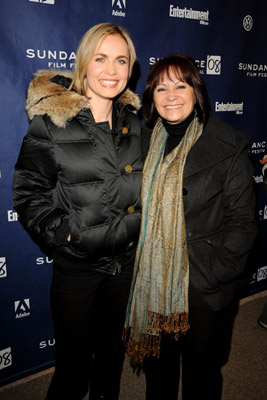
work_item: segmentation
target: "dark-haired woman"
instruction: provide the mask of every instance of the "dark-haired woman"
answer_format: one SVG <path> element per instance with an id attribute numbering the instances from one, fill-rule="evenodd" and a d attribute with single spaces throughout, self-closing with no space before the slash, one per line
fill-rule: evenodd
<path id="1" fill-rule="evenodd" d="M 236 280 L 243 270 L 249 250 L 253 243 L 256 232 L 252 173 L 253 169 L 248 157 L 250 139 L 245 133 L 239 132 L 217 118 L 211 111 L 206 87 L 193 59 L 183 54 L 175 54 L 158 61 L 150 70 L 143 98 L 144 117 L 154 128 L 152 133 L 148 128 L 144 128 L 144 150 L 147 155 L 145 163 L 142 190 L 142 221 L 133 282 L 127 313 L 126 326 L 128 333 L 128 353 L 133 363 L 143 365 L 147 383 L 146 400 L 162 399 L 177 400 L 181 357 L 183 400 L 217 400 L 221 399 L 222 383 L 220 363 L 224 348 L 224 341 L 231 314 L 228 310 L 234 295 Z"/>

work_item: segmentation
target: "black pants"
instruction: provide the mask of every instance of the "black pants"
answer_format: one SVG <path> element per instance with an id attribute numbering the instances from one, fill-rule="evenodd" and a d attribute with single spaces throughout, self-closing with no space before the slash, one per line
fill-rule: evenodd
<path id="1" fill-rule="evenodd" d="M 182 400 L 221 400 L 222 384 L 221 366 L 224 354 L 227 349 L 227 336 L 230 332 L 232 319 L 232 313 L 230 309 L 226 309 L 219 311 L 214 311 L 195 309 L 190 309 L 189 315 L 190 329 L 186 335 L 181 335 L 179 341 L 176 341 L 168 335 L 162 335 L 161 354 L 159 359 L 151 357 L 144 362 L 144 369 L 147 387 L 146 392 L 146 400 L 160 400 L 164 399 L 173 400 L 177 400 L 178 396 L 180 371 L 180 366 L 182 366 Z"/>
<path id="2" fill-rule="evenodd" d="M 87 392 L 90 380 L 90 400 L 102 398 L 106 400 L 117 400 L 119 396 L 120 382 L 124 358 L 125 348 L 122 338 L 122 332 L 132 276 L 132 265 L 125 267 L 121 273 L 112 276 L 92 271 L 63 272 L 61 267 L 55 264 L 51 288 L 51 305 L 56 344 L 55 371 L 46 399 L 51 400 L 81 400 Z"/>

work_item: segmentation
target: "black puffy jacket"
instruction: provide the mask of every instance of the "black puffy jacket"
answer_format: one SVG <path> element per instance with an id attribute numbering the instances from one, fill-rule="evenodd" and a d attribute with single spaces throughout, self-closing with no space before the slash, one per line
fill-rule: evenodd
<path id="1" fill-rule="evenodd" d="M 138 117 L 133 112 L 139 105 L 139 98 L 128 89 L 114 104 L 113 111 L 113 131 L 110 130 L 108 122 L 95 123 L 86 97 L 79 95 L 74 91 L 68 91 L 71 75 L 65 72 L 63 76 L 55 76 L 55 71 L 39 71 L 29 86 L 26 107 L 31 123 L 24 139 L 15 169 L 13 189 L 14 197 L 14 208 L 18 213 L 20 221 L 36 242 L 58 262 L 74 265 L 78 263 L 110 273 L 114 273 L 117 265 L 124 264 L 134 257 L 134 249 L 138 239 L 141 213 L 140 192 L 142 176 L 142 161 L 140 139 L 140 125 Z M 70 233 L 71 241 L 66 240 Z"/>

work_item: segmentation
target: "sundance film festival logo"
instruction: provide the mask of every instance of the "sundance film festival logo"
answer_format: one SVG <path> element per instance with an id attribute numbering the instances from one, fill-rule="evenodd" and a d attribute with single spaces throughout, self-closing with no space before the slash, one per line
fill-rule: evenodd
<path id="1" fill-rule="evenodd" d="M 72 69 L 75 63 L 76 57 L 76 56 L 75 52 L 71 52 L 67 53 L 67 52 L 63 50 L 39 49 L 32 49 L 28 48 L 30 49 L 26 49 L 26 57 L 30 59 L 36 59 L 34 58 L 47 62 L 47 63 L 48 68 L 61 69 Z"/>
<path id="2" fill-rule="evenodd" d="M 12 358 L 11 347 L 1 350 L 0 351 L 0 370 L 8 367 L 12 365 Z"/>
<path id="3" fill-rule="evenodd" d="M 244 17 L 243 22 L 243 26 L 246 31 L 250 31 L 252 29 L 253 25 L 253 18 L 249 15 L 248 15 Z"/>
<path id="4" fill-rule="evenodd" d="M 264 209 L 259 210 L 259 219 L 262 220 L 267 220 L 267 205 L 265 205 Z"/>
<path id="5" fill-rule="evenodd" d="M 46 4 L 50 4 L 54 5 L 55 4 L 55 0 L 29 0 L 30 2 L 34 2 Z"/>
<path id="6" fill-rule="evenodd" d="M 207 57 L 206 74 L 211 75 L 220 75 L 221 73 L 221 56 L 212 55 L 208 55 Z"/>
<path id="7" fill-rule="evenodd" d="M 261 281 L 262 280 L 267 279 L 267 266 L 266 266 L 259 268 L 257 272 L 257 281 Z"/>
<path id="8" fill-rule="evenodd" d="M 38 265 L 49 264 L 53 263 L 53 259 L 48 257 L 38 257 L 36 260 L 36 264 Z"/>
<path id="9" fill-rule="evenodd" d="M 112 14 L 113 16 L 124 17 L 126 16 L 126 12 L 123 10 L 126 10 L 126 0 L 112 0 L 112 9 L 113 7 Z"/>
<path id="10" fill-rule="evenodd" d="M 0 257 L 0 278 L 3 278 L 7 276 L 7 272 L 6 259 L 5 257 Z"/>
<path id="11" fill-rule="evenodd" d="M 15 318 L 21 318 L 30 316 L 30 298 L 22 300 L 17 301 L 16 300 L 14 304 L 15 308 Z"/>
<path id="12" fill-rule="evenodd" d="M 267 64 L 248 63 L 244 63 L 240 62 L 238 65 L 238 70 L 246 72 L 246 76 L 251 77 L 267 78 Z"/>
<path id="13" fill-rule="evenodd" d="M 265 152 L 266 146 L 266 141 L 261 141 L 259 142 L 253 142 L 251 148 L 251 153 L 254 154 L 260 154 Z"/>
<path id="14" fill-rule="evenodd" d="M 195 59 L 195 62 L 199 70 L 200 74 L 218 75 L 222 74 L 221 73 L 221 56 L 217 55 L 209 55 L 208 54 L 207 59 Z M 150 57 L 149 60 L 149 65 L 152 65 L 156 63 L 160 58 L 161 57 Z"/>
<path id="15" fill-rule="evenodd" d="M 53 338 L 54 339 L 44 340 L 39 343 L 39 348 L 42 349 L 46 348 L 47 347 L 51 347 L 55 345 L 55 339 Z"/>

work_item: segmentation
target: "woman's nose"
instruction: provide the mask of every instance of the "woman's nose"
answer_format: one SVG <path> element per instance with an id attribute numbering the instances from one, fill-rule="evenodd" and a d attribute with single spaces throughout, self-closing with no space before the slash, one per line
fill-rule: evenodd
<path id="1" fill-rule="evenodd" d="M 109 62 L 107 65 L 107 73 L 111 75 L 115 75 L 116 73 L 116 68 L 113 62 Z"/>
<path id="2" fill-rule="evenodd" d="M 173 92 L 168 92 L 167 95 L 167 99 L 170 101 L 172 101 L 176 100 L 178 96 Z"/>

